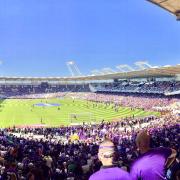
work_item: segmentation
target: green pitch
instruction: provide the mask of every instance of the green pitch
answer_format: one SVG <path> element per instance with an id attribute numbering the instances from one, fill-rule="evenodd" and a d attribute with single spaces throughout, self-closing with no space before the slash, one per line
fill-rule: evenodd
<path id="1" fill-rule="evenodd" d="M 21 125 L 31 125 L 44 124 L 48 126 L 52 126 L 67 125 L 71 124 L 72 119 L 70 119 L 70 114 L 75 114 L 88 113 L 92 114 L 91 119 L 87 119 L 86 121 L 100 122 L 103 118 L 106 122 L 118 118 L 129 117 L 133 115 L 136 117 L 138 116 L 159 115 L 159 112 L 153 112 L 143 111 L 139 109 L 131 110 L 131 108 L 123 107 L 119 108 L 118 112 L 115 112 L 111 105 L 106 108 L 104 104 L 98 104 L 97 107 L 93 107 L 93 103 L 81 100 L 75 100 L 74 103 L 72 99 L 47 99 L 49 100 L 41 99 L 35 99 L 31 100 L 27 99 L 23 100 L 24 99 L 7 99 L 0 102 L 0 127 L 9 127 Z M 39 103 L 60 103 L 59 109 L 58 107 L 38 107 L 33 105 Z M 72 122 L 82 123 L 82 119 L 78 119 L 78 115 L 77 118 Z"/>

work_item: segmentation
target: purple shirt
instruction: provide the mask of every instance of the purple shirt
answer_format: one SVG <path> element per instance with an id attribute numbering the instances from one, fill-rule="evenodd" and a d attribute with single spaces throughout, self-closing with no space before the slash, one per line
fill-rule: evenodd
<path id="1" fill-rule="evenodd" d="M 146 153 L 140 156 L 132 165 L 130 175 L 132 180 L 136 180 L 140 179 L 147 180 L 160 180 L 165 179 L 165 171 L 164 173 L 165 168 L 165 164 L 167 160 L 167 159 L 171 154 L 172 153 L 171 149 L 167 148 L 155 148 L 157 149 L 152 149 L 150 150 Z"/>
<path id="2" fill-rule="evenodd" d="M 108 168 L 102 169 L 92 175 L 89 180 L 130 180 L 130 178 L 129 174 L 125 171 L 117 167 L 111 167 L 113 168 Z"/>

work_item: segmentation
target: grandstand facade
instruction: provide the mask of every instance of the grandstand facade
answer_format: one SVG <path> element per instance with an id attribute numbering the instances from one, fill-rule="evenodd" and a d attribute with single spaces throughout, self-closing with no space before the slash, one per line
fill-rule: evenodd
<path id="1" fill-rule="evenodd" d="M 173 95 L 180 95 L 180 64 L 175 66 L 169 66 L 150 68 L 141 70 L 137 70 L 126 72 L 121 72 L 109 73 L 101 75 L 95 75 L 72 77 L 0 77 L 0 95 L 5 98 L 15 96 L 30 94 L 52 93 L 63 92 L 102 92 L 125 93 L 133 93 L 150 94 Z"/>

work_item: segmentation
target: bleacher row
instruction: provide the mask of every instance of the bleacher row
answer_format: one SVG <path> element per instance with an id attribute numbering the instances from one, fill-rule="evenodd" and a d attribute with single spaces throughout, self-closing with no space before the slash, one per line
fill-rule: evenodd
<path id="1" fill-rule="evenodd" d="M 122 82 L 107 84 L 102 84 L 101 86 L 97 86 L 96 89 L 99 92 L 122 92 L 127 93 L 125 92 L 136 93 L 143 93 L 159 94 L 163 94 L 167 92 L 171 92 L 180 90 L 180 82 L 172 82 L 168 81 L 160 82 L 128 82 L 122 81 Z"/>
<path id="2" fill-rule="evenodd" d="M 180 91 L 180 82 L 172 82 L 168 81 L 160 82 L 152 82 L 154 81 L 148 82 L 133 82 L 121 81 L 119 82 L 109 83 L 91 84 L 92 88 L 93 87 L 96 92 L 104 92 L 125 93 L 130 93 L 151 94 L 164 94 L 168 92 Z M 83 84 L 55 85 L 51 85 L 47 83 L 43 83 L 45 84 L 33 85 L 18 85 L 6 84 L 0 85 L 0 95 L 6 97 L 17 96 L 35 94 L 49 93 L 66 92 L 89 92 L 91 91 L 89 85 L 90 84 Z"/>
<path id="3" fill-rule="evenodd" d="M 51 85 L 53 86 L 46 84 L 44 87 L 41 83 L 41 85 L 12 85 L 8 84 L 10 85 L 0 85 L 0 95 L 6 97 L 26 95 L 35 94 L 51 93 L 64 92 L 89 92 L 89 86 L 87 85 Z"/>

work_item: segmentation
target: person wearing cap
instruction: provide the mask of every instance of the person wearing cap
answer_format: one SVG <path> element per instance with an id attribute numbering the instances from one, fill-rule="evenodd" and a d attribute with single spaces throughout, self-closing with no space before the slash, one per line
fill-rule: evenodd
<path id="1" fill-rule="evenodd" d="M 89 179 L 90 180 L 128 180 L 130 179 L 129 174 L 125 171 L 119 168 L 114 165 L 115 147 L 112 141 L 108 140 L 106 140 L 100 144 L 99 148 L 98 157 L 100 161 L 101 161 L 103 166 L 102 167 L 100 170 L 92 175 L 91 176 Z"/>
<path id="2" fill-rule="evenodd" d="M 143 131 L 139 133 L 136 138 L 136 144 L 141 155 L 140 156 L 132 165 L 131 167 L 130 174 L 132 180 L 137 180 L 141 179 L 150 180 L 159 180 L 166 179 L 166 175 L 165 170 L 166 169 L 172 164 L 175 159 L 176 155 L 176 151 L 173 149 L 167 148 L 163 148 L 163 147 L 151 149 L 150 146 L 150 135 L 148 135 L 146 131 Z"/>

